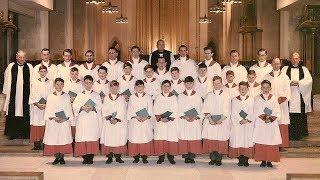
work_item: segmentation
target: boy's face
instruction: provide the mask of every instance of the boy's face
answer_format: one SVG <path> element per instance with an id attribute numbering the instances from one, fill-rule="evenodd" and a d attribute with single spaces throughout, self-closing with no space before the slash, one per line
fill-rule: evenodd
<path id="1" fill-rule="evenodd" d="M 79 72 L 77 71 L 72 71 L 74 72 L 70 71 L 70 76 L 72 80 L 77 80 L 79 77 Z"/>
<path id="2" fill-rule="evenodd" d="M 100 79 L 104 80 L 107 76 L 107 72 L 105 70 L 101 69 L 98 71 L 98 75 Z"/>
<path id="3" fill-rule="evenodd" d="M 218 80 L 213 81 L 213 86 L 214 90 L 220 90 L 222 86 L 222 82 L 221 79 L 216 79 Z"/>
<path id="4" fill-rule="evenodd" d="M 271 89 L 270 85 L 266 83 L 265 83 L 261 85 L 261 89 L 263 94 L 269 94 L 269 93 Z"/>
<path id="5" fill-rule="evenodd" d="M 40 71 L 39 69 L 39 74 L 41 78 L 45 78 L 48 72 L 46 69 L 41 69 Z"/>
<path id="6" fill-rule="evenodd" d="M 83 83 L 84 88 L 88 91 L 91 90 L 91 89 L 93 85 L 93 81 L 92 81 L 88 79 L 86 79 Z"/>
<path id="7" fill-rule="evenodd" d="M 186 82 L 184 83 L 186 90 L 192 90 L 194 86 L 194 82 Z"/>
<path id="8" fill-rule="evenodd" d="M 239 88 L 240 95 L 242 96 L 246 95 L 248 91 L 248 87 L 245 85 L 240 85 Z"/>
<path id="9" fill-rule="evenodd" d="M 186 47 L 183 47 L 179 48 L 179 55 L 182 57 L 186 57 L 188 53 L 188 51 Z"/>
<path id="10" fill-rule="evenodd" d="M 57 81 L 54 85 L 55 89 L 57 92 L 61 92 L 63 90 L 64 84 L 63 82 L 59 81 Z"/>
<path id="11" fill-rule="evenodd" d="M 108 52 L 108 58 L 111 60 L 115 60 L 117 58 L 118 54 L 115 49 L 110 49 Z"/>
<path id="12" fill-rule="evenodd" d="M 251 84 L 252 83 L 255 81 L 256 77 L 257 76 L 253 74 L 249 74 L 248 76 L 248 80 Z"/>
<path id="13" fill-rule="evenodd" d="M 172 79 L 176 80 L 180 78 L 180 73 L 177 71 L 172 71 L 171 74 Z"/>
<path id="14" fill-rule="evenodd" d="M 71 61 L 72 57 L 72 55 L 68 52 L 64 52 L 63 57 L 64 61 L 68 62 Z"/>
<path id="15" fill-rule="evenodd" d="M 160 70 L 164 70 L 162 69 L 166 68 L 166 64 L 167 64 L 165 59 L 163 58 L 159 58 L 157 64 L 157 65 Z"/>
<path id="16" fill-rule="evenodd" d="M 229 74 L 226 76 L 227 80 L 228 83 L 232 83 L 234 79 L 234 75 L 230 74 Z"/>
<path id="17" fill-rule="evenodd" d="M 135 86 L 135 91 L 139 93 L 143 93 L 144 91 L 144 85 L 140 84 L 142 85 Z"/>
<path id="18" fill-rule="evenodd" d="M 210 49 L 208 49 L 204 51 L 205 58 L 206 60 L 210 60 L 213 55 L 213 54 Z"/>
<path id="19" fill-rule="evenodd" d="M 162 92 L 168 94 L 166 93 L 170 93 L 171 87 L 172 86 L 168 83 L 166 83 L 161 86 Z"/>
<path id="20" fill-rule="evenodd" d="M 131 75 L 132 69 L 131 67 L 127 66 L 123 69 L 125 75 Z"/>
<path id="21" fill-rule="evenodd" d="M 202 77 L 206 76 L 207 72 L 207 68 L 198 68 L 198 74 L 201 78 Z"/>
<path id="22" fill-rule="evenodd" d="M 110 85 L 110 92 L 113 94 L 117 94 L 119 91 L 119 86 L 114 85 Z"/>
<path id="23" fill-rule="evenodd" d="M 149 69 L 145 70 L 145 75 L 148 79 L 149 78 L 153 77 L 153 74 L 154 72 L 152 68 L 147 68 Z"/>

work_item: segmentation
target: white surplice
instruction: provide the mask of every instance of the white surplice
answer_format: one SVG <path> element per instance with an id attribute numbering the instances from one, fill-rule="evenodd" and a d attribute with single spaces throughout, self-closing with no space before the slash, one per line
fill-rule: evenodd
<path id="1" fill-rule="evenodd" d="M 79 66 L 73 62 L 71 61 L 67 62 L 62 62 L 61 64 L 57 65 L 57 77 L 59 77 L 65 80 L 66 81 L 68 79 L 70 79 L 70 70 L 72 67 L 76 67 L 78 68 Z"/>
<path id="2" fill-rule="evenodd" d="M 86 63 L 80 65 L 78 69 L 79 69 L 79 77 L 82 81 L 84 77 L 84 76 L 89 75 L 93 77 L 94 81 L 98 79 L 98 70 L 100 66 L 95 64 L 94 62 L 88 63 L 84 62 Z"/>
<path id="3" fill-rule="evenodd" d="M 195 79 L 197 76 L 197 65 L 195 61 L 189 58 L 185 57 L 180 57 L 172 62 L 170 69 L 173 67 L 175 67 L 179 68 L 180 72 L 180 78 L 184 80 L 187 76 L 191 76 Z"/>
<path id="4" fill-rule="evenodd" d="M 117 59 L 113 60 L 109 60 L 103 63 L 102 66 L 104 66 L 108 69 L 108 73 L 107 77 L 108 81 L 117 80 L 117 78 L 122 76 L 123 74 L 123 62 L 122 62 Z"/>
<path id="5" fill-rule="evenodd" d="M 225 85 L 227 83 L 226 76 L 226 72 L 230 70 L 234 72 L 234 82 L 237 84 L 241 82 L 242 81 L 247 81 L 247 71 L 245 67 L 241 65 L 240 65 L 239 61 L 237 64 L 229 64 L 223 67 L 222 72 L 222 81 Z"/>
<path id="6" fill-rule="evenodd" d="M 272 71 L 272 67 L 271 64 L 265 61 L 266 62 L 259 62 L 250 67 L 250 70 L 254 70 L 256 73 L 256 82 L 261 83 L 264 79 L 265 75 L 271 72 Z"/>

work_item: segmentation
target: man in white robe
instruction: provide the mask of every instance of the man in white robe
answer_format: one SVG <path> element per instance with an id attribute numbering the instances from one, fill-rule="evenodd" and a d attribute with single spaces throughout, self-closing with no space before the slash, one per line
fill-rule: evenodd
<path id="1" fill-rule="evenodd" d="M 72 61 L 72 50 L 70 49 L 65 49 L 62 54 L 63 60 L 63 62 L 61 64 L 57 65 L 57 75 L 58 73 L 57 77 L 59 77 L 65 80 L 65 82 L 68 78 L 69 80 L 70 70 L 73 67 L 77 67 L 78 69 L 78 65 Z"/>
<path id="2" fill-rule="evenodd" d="M 272 71 L 272 67 L 270 63 L 267 62 L 267 50 L 262 48 L 263 49 L 259 49 L 257 53 L 258 62 L 252 66 L 251 65 L 250 70 L 254 70 L 256 73 L 256 80 L 258 83 L 262 83 L 261 82 L 265 76 L 267 74 Z"/>
<path id="3" fill-rule="evenodd" d="M 235 76 L 234 82 L 237 84 L 242 81 L 247 81 L 247 71 L 245 67 L 241 65 L 239 61 L 240 57 L 240 55 L 238 51 L 236 50 L 231 50 L 230 53 L 230 63 L 227 65 L 223 67 L 222 72 L 222 76 L 223 84 L 225 84 L 227 83 L 226 76 L 226 72 L 230 70 L 234 72 Z"/>
<path id="4" fill-rule="evenodd" d="M 210 80 L 211 81 L 214 76 L 220 76 L 220 78 L 222 74 L 222 70 L 220 64 L 214 60 L 213 61 L 214 54 L 213 49 L 210 47 L 205 47 L 204 50 L 204 56 L 205 58 L 203 62 L 206 64 L 207 68 L 207 76 Z"/>
<path id="5" fill-rule="evenodd" d="M 54 81 L 58 74 L 57 67 L 54 63 L 53 65 L 50 59 L 51 55 L 49 48 L 43 48 L 41 51 L 41 63 L 40 63 L 34 67 L 33 75 L 33 79 L 37 80 L 39 78 L 39 74 L 38 71 L 40 66 L 42 65 L 46 66 L 48 70 L 48 74 L 47 77 L 50 81 Z"/>
<path id="6" fill-rule="evenodd" d="M 136 46 L 132 46 L 131 49 L 131 59 L 129 61 L 132 65 L 132 74 L 137 80 L 141 80 L 145 78 L 143 69 L 148 63 L 147 61 L 140 58 L 140 56 L 141 52 L 140 47 Z"/>
<path id="7" fill-rule="evenodd" d="M 101 65 L 104 66 L 108 69 L 108 75 L 107 77 L 108 81 L 117 80 L 117 78 L 122 76 L 123 74 L 123 62 L 122 62 L 117 58 L 118 56 L 118 52 L 116 48 L 112 47 L 111 46 L 108 50 L 108 60 Z"/>
<path id="8" fill-rule="evenodd" d="M 94 52 L 91 50 L 87 50 L 85 53 L 85 63 L 81 64 L 78 69 L 79 69 L 79 75 L 81 80 L 83 80 L 84 76 L 89 75 L 90 75 L 95 79 L 93 80 L 97 80 L 98 76 L 98 70 L 100 66 L 98 65 L 94 62 L 95 60 Z"/>

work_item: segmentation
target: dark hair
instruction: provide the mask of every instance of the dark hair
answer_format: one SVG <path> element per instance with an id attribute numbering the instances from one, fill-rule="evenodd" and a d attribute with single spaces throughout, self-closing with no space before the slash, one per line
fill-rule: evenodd
<path id="1" fill-rule="evenodd" d="M 41 50 L 41 54 L 43 51 L 48 51 L 50 54 L 50 50 L 48 48 L 44 48 Z"/>
<path id="2" fill-rule="evenodd" d="M 239 84 L 239 86 L 243 85 L 244 86 L 249 87 L 249 83 L 245 81 L 241 81 Z"/>
<path id="3" fill-rule="evenodd" d="M 271 82 L 267 80 L 263 80 L 261 83 L 261 87 L 263 84 L 268 84 L 271 88 Z"/>
<path id="4" fill-rule="evenodd" d="M 114 50 L 118 53 L 118 51 L 115 47 L 111 46 L 113 47 L 109 47 L 108 50 L 108 51 L 113 49 Z"/>
<path id="5" fill-rule="evenodd" d="M 219 76 L 215 76 L 212 78 L 212 82 L 217 81 L 215 80 L 220 80 L 220 82 L 222 82 L 222 78 Z"/>
<path id="6" fill-rule="evenodd" d="M 179 51 L 181 47 L 182 48 L 185 47 L 187 51 L 188 49 L 189 48 L 185 45 L 180 45 L 178 49 Z"/>
<path id="7" fill-rule="evenodd" d="M 123 65 L 123 69 L 127 67 L 128 67 L 132 68 L 132 64 L 128 62 L 125 62 Z"/>
<path id="8" fill-rule="evenodd" d="M 72 54 L 72 50 L 70 49 L 64 49 L 62 53 L 63 56 L 66 52 L 70 54 L 71 56 Z"/>
<path id="9" fill-rule="evenodd" d="M 207 65 L 203 62 L 199 64 L 198 63 L 198 68 L 207 68 Z"/>
<path id="10" fill-rule="evenodd" d="M 163 82 L 162 80 L 161 86 L 163 86 L 165 84 L 169 84 L 171 87 L 171 82 L 168 80 L 164 80 Z"/>
<path id="11" fill-rule="evenodd" d="M 173 71 L 176 71 L 180 72 L 180 69 L 177 67 L 172 67 L 170 70 L 171 74 Z"/>
<path id="12" fill-rule="evenodd" d="M 248 73 L 248 75 L 256 75 L 256 72 L 253 70 L 249 70 Z"/>
<path id="13" fill-rule="evenodd" d="M 144 71 L 146 71 L 146 70 L 151 68 L 152 69 L 154 68 L 149 64 L 148 64 L 144 67 Z"/>
<path id="14" fill-rule="evenodd" d="M 262 48 L 257 51 L 257 55 L 259 55 L 260 52 L 265 52 L 267 56 L 267 50 L 263 48 Z"/>
<path id="15" fill-rule="evenodd" d="M 64 80 L 61 78 L 57 78 L 54 80 L 54 84 L 58 83 L 56 82 L 60 82 L 64 83 Z"/>
<path id="16" fill-rule="evenodd" d="M 228 75 L 233 75 L 234 77 L 234 72 L 232 70 L 228 70 L 226 73 L 226 77 Z"/>
<path id="17" fill-rule="evenodd" d="M 43 69 L 48 70 L 46 66 L 42 65 L 40 65 L 39 70 L 39 71 Z"/>
<path id="18" fill-rule="evenodd" d="M 210 50 L 212 54 L 213 52 L 213 48 L 208 46 L 206 48 L 205 46 L 203 50 L 205 50 L 203 51 Z"/>
<path id="19" fill-rule="evenodd" d="M 86 75 L 85 77 L 84 75 L 83 81 L 88 80 L 92 81 L 93 83 L 93 77 L 90 75 Z"/>
<path id="20" fill-rule="evenodd" d="M 236 50 L 232 49 L 234 50 L 231 50 L 229 54 L 232 55 L 230 54 L 237 53 L 239 56 L 240 53 Z"/>
<path id="21" fill-rule="evenodd" d="M 141 51 L 140 47 L 139 47 L 135 45 L 131 47 L 131 51 L 133 51 L 133 49 L 139 49 L 137 50 Z"/>
<path id="22" fill-rule="evenodd" d="M 77 67 L 73 67 L 69 70 L 72 72 L 79 71 Z"/>
<path id="23" fill-rule="evenodd" d="M 143 80 L 138 80 L 135 82 L 135 86 L 144 85 L 144 84 Z"/>
<path id="24" fill-rule="evenodd" d="M 85 52 L 85 56 L 87 53 L 90 53 L 94 55 L 94 52 L 92 50 L 88 50 Z"/>
<path id="25" fill-rule="evenodd" d="M 187 76 L 184 81 L 185 83 L 188 82 L 194 82 L 194 78 L 190 76 Z"/>
<path id="26" fill-rule="evenodd" d="M 159 39 L 156 44 L 157 44 L 162 41 L 162 42 L 166 42 L 162 39 Z"/>
<path id="27" fill-rule="evenodd" d="M 160 57 L 159 55 L 157 63 L 159 60 L 160 59 L 164 59 L 165 61 L 165 58 L 164 57 Z"/>
<path id="28" fill-rule="evenodd" d="M 105 66 L 100 66 L 98 70 L 99 73 L 99 70 L 104 70 L 107 74 L 108 70 Z"/>
<path id="29" fill-rule="evenodd" d="M 115 80 L 112 80 L 109 85 L 111 86 L 109 87 L 114 86 L 118 86 L 119 88 L 119 82 Z"/>

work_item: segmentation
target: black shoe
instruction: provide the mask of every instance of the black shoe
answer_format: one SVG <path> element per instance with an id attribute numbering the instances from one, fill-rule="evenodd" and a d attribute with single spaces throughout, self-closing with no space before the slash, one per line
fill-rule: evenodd
<path id="1" fill-rule="evenodd" d="M 238 158 L 239 162 L 236 164 L 239 166 L 244 166 L 244 159 L 242 155 L 241 154 Z"/>
<path id="2" fill-rule="evenodd" d="M 162 164 L 164 162 L 165 156 L 166 155 L 162 155 L 158 157 L 157 164 Z"/>
<path id="3" fill-rule="evenodd" d="M 279 149 L 280 152 L 287 152 L 287 150 L 285 148 L 281 147 Z"/>
<path id="4" fill-rule="evenodd" d="M 207 164 L 211 165 L 215 165 L 216 161 L 214 160 L 212 160 Z"/>
<path id="5" fill-rule="evenodd" d="M 124 163 L 124 161 L 120 158 L 122 157 L 116 157 L 116 162 L 120 163 Z"/>
<path id="6" fill-rule="evenodd" d="M 267 162 L 267 167 L 271 167 L 272 169 L 273 166 L 271 162 Z"/>
<path id="7" fill-rule="evenodd" d="M 137 163 L 141 160 L 140 159 L 139 157 L 135 157 L 133 163 Z"/>
<path id="8" fill-rule="evenodd" d="M 184 160 L 185 163 L 190 163 L 190 159 L 189 158 L 185 158 L 185 162 Z"/>
<path id="9" fill-rule="evenodd" d="M 62 157 L 59 162 L 60 162 L 61 165 L 64 165 L 66 163 L 63 157 Z"/>
<path id="10" fill-rule="evenodd" d="M 262 161 L 260 165 L 260 167 L 266 167 L 266 161 Z"/>
<path id="11" fill-rule="evenodd" d="M 249 158 L 245 156 L 244 157 L 244 162 L 243 163 L 244 167 L 248 167 L 250 164 L 248 162 Z"/>
<path id="12" fill-rule="evenodd" d="M 195 162 L 195 160 L 194 159 L 190 159 L 189 162 L 190 163 L 194 164 Z"/>
<path id="13" fill-rule="evenodd" d="M 111 164 L 113 161 L 112 157 L 109 157 L 106 161 L 105 163 L 107 164 Z"/>
<path id="14" fill-rule="evenodd" d="M 214 164 L 217 166 L 221 166 L 222 164 L 222 162 L 220 161 L 218 161 Z"/>
<path id="15" fill-rule="evenodd" d="M 33 146 L 32 150 L 40 150 L 41 149 L 41 145 L 40 141 L 36 141 L 35 143 L 34 141 L 34 148 Z"/>
<path id="16" fill-rule="evenodd" d="M 146 164 L 148 163 L 147 156 L 143 155 L 142 157 L 142 161 L 145 165 Z"/>
<path id="17" fill-rule="evenodd" d="M 83 159 L 82 164 L 87 164 L 88 163 L 88 159 L 87 155 L 83 155 L 82 157 Z"/>
<path id="18" fill-rule="evenodd" d="M 52 165 L 56 165 L 60 162 L 60 158 L 55 158 L 55 159 L 52 163 Z"/>
<path id="19" fill-rule="evenodd" d="M 168 160 L 170 164 L 176 164 L 176 161 L 174 160 L 174 156 L 170 155 L 166 156 L 168 157 Z"/>

